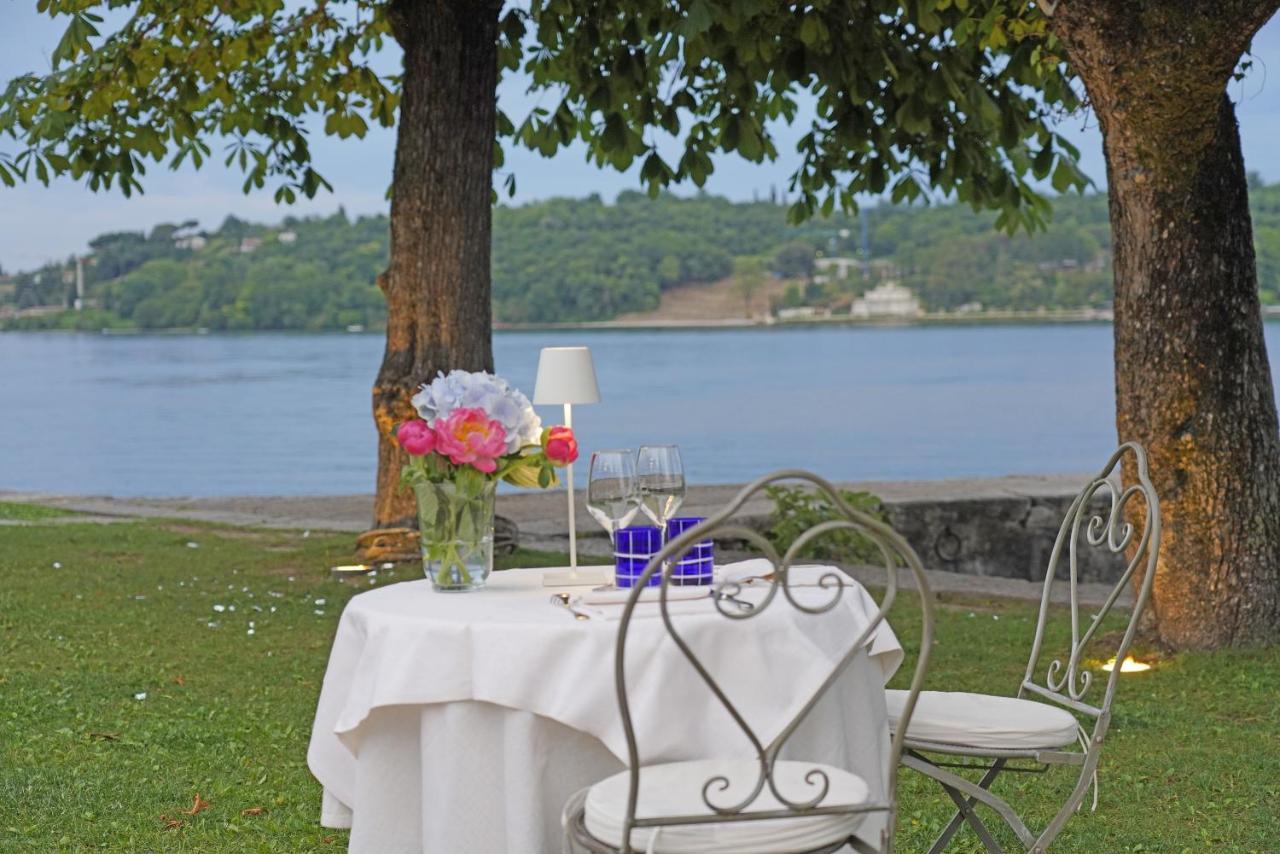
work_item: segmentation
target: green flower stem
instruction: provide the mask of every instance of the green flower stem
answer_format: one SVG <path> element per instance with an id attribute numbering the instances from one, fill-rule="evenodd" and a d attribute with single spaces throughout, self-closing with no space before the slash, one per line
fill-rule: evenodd
<path id="1" fill-rule="evenodd" d="M 477 472 L 475 476 L 440 482 L 421 481 L 413 483 L 417 497 L 424 567 L 438 588 L 470 588 L 483 581 L 483 576 L 477 580 L 473 563 L 488 565 L 491 559 L 491 545 L 495 483 Z"/>

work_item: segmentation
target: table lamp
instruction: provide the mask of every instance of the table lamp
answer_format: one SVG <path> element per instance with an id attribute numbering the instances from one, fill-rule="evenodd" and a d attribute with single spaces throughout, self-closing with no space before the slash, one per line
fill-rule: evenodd
<path id="1" fill-rule="evenodd" d="M 534 405 L 563 404 L 565 426 L 572 428 L 572 404 L 597 403 L 600 399 L 595 371 L 590 351 L 586 346 L 573 347 L 549 347 L 541 349 L 533 398 Z M 570 572 L 544 573 L 544 586 L 568 586 L 607 583 L 608 576 L 607 570 L 593 569 L 579 572 L 577 561 L 573 466 L 571 462 L 566 467 L 564 475 L 568 504 L 570 551 Z"/>

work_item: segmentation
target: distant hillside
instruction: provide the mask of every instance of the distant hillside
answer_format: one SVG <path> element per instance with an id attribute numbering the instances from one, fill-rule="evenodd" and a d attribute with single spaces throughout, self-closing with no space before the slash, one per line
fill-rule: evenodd
<path id="1" fill-rule="evenodd" d="M 191 223 L 158 225 L 149 232 L 119 232 L 102 235 L 89 243 L 93 254 L 83 265 L 86 299 L 93 308 L 80 318 L 41 316 L 31 323 L 10 322 L 22 326 L 77 323 L 83 327 L 126 326 L 148 329 L 202 326 L 214 330 L 333 329 L 355 324 L 375 326 L 385 321 L 385 304 L 374 282 L 376 274 L 386 266 L 387 226 L 386 217 L 364 217 L 351 221 L 341 212 L 327 218 L 287 219 L 279 226 L 261 226 L 230 217 L 215 231 L 197 231 Z M 76 293 L 73 261 L 16 276 L 13 300 L 17 308 L 56 302 L 68 305 Z"/>
<path id="2" fill-rule="evenodd" d="M 952 205 L 871 208 L 858 217 L 839 216 L 794 227 L 785 223 L 785 206 L 769 201 L 737 204 L 712 196 L 650 198 L 630 191 L 608 205 L 599 198 L 561 199 L 495 209 L 493 264 L 494 318 L 507 323 L 580 321 L 652 316 L 664 291 L 672 291 L 673 305 L 732 301 L 739 292 L 753 312 L 778 304 L 842 305 L 878 278 L 891 277 L 914 290 L 928 310 L 1103 307 L 1110 302 L 1110 239 L 1105 196 L 1057 198 L 1053 222 L 1045 234 L 1008 236 L 993 229 L 994 215 Z M 0 323 L 9 328 L 200 327 L 219 330 L 376 328 L 385 321 L 385 307 L 373 280 L 386 264 L 389 231 L 385 215 L 349 219 L 342 211 L 323 218 L 288 218 L 273 227 L 229 218 L 214 230 L 199 230 L 194 222 L 158 225 L 149 232 L 116 232 L 96 237 L 82 267 L 87 310 L 77 315 L 60 311 L 75 299 L 75 260 L 0 278 Z M 1280 186 L 1254 183 L 1251 193 L 1262 298 L 1280 302 Z M 813 280 L 815 256 L 862 258 L 864 231 L 873 267 L 864 275 Z M 697 287 L 718 282 L 702 300 Z"/>

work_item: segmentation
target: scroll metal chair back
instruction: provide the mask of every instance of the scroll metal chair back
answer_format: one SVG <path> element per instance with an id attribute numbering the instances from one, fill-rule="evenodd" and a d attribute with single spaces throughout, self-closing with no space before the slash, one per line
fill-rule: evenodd
<path id="1" fill-rule="evenodd" d="M 1121 443 L 1102 469 L 1075 498 L 1066 515 L 1051 551 L 1032 648 L 1018 697 L 1032 696 L 1060 705 L 1094 722 L 1081 733 L 1088 738 L 1081 776 L 1072 795 L 1045 832 L 1051 838 L 1080 803 L 1095 772 L 1101 747 L 1111 722 L 1111 710 L 1122 665 L 1129 652 L 1151 589 L 1157 566 L 1161 526 L 1159 501 L 1149 475 L 1146 451 L 1136 442 Z M 1081 664 L 1082 655 L 1139 571 L 1133 606 L 1100 700 L 1091 699 L 1093 672 Z M 1125 568 L 1106 600 L 1094 613 L 1082 615 L 1078 594 L 1079 576 L 1079 549 L 1091 546 L 1127 556 Z M 1069 586 L 1071 636 L 1064 657 L 1049 657 L 1045 649 L 1045 633 L 1053 587 L 1061 582 Z M 1127 487 L 1117 486 L 1120 469 L 1129 457 L 1135 480 Z M 1108 509 L 1100 515 L 1091 506 L 1098 495 L 1109 497 Z M 1048 659 L 1039 682 L 1038 675 L 1043 660 Z M 1065 559 L 1066 578 L 1058 577 Z"/>
<path id="2" fill-rule="evenodd" d="M 904 764 L 938 782 L 958 808 L 929 850 L 930 854 L 942 852 L 962 825 L 969 824 L 989 852 L 1003 850 L 973 807 L 981 804 L 994 810 L 1018 838 L 1023 850 L 1043 854 L 1082 802 L 1092 780 L 1096 788 L 1096 772 L 1123 662 L 1133 641 L 1154 578 L 1160 538 L 1160 510 L 1142 446 L 1131 442 L 1122 444 L 1071 503 L 1051 551 L 1031 653 L 1014 702 L 1024 704 L 1021 714 L 1035 713 L 1038 728 L 1026 729 L 1026 723 L 1011 722 L 1006 726 L 1023 731 L 991 737 L 987 721 L 978 722 L 960 708 L 965 699 L 982 698 L 977 707 L 992 715 L 1009 714 L 1008 698 L 928 692 L 921 696 L 922 721 L 929 722 L 928 735 L 907 733 Z M 1054 765 L 1078 766 L 1081 772 L 1068 798 L 1041 832 L 1033 832 L 1009 804 L 989 790 L 1001 772 L 1040 772 Z M 1116 662 L 1099 701 L 1090 695 L 1093 678 L 1082 657 L 1128 586 L 1137 587 L 1127 627 L 1116 649 Z M 1084 547 L 1125 555 L 1125 569 L 1100 608 L 1082 616 L 1079 598 L 1079 556 Z M 1065 583 L 1069 586 L 1071 635 L 1065 655 L 1053 658 L 1046 651 L 1046 629 L 1054 586 Z M 976 783 L 951 770 L 955 768 L 984 771 Z M 1118 486 L 1121 466 L 1132 476 L 1132 486 Z M 1092 504 L 1105 495 L 1107 509 L 1099 513 Z M 1080 749 L 1069 747 L 1074 728 Z M 1029 761 L 1036 766 L 1028 769 L 1011 763 Z M 909 724 L 902 722 L 896 731 L 907 731 Z M 973 758 L 990 761 L 975 766 Z M 1087 730 L 1081 719 L 1093 722 Z M 953 757 L 967 758 L 958 765 Z"/>
<path id="3" fill-rule="evenodd" d="M 622 838 L 624 852 L 629 851 L 633 828 L 759 820 L 841 813 L 886 812 L 886 826 L 876 850 L 859 840 L 850 840 L 860 850 L 890 852 L 896 816 L 895 786 L 905 727 L 892 737 L 884 800 L 846 806 L 823 804 L 830 784 L 824 771 L 814 768 L 804 778 L 810 789 L 803 793 L 780 791 L 773 769 L 783 747 L 884 622 L 898 591 L 898 567 L 903 566 L 913 575 L 920 594 L 922 613 L 920 647 L 905 713 L 909 716 L 924 679 L 933 638 L 933 601 L 921 562 L 907 542 L 885 523 L 851 506 L 829 482 L 811 473 L 798 470 L 783 470 L 761 477 L 743 488 L 722 510 L 669 542 L 648 564 L 625 605 L 618 632 L 615 660 L 616 691 L 628 750 L 629 788 Z M 815 603 L 797 594 L 792 585 L 792 567 L 797 556 L 814 539 L 836 531 L 856 531 L 875 545 L 887 571 L 887 585 L 878 609 L 843 657 L 791 721 L 771 741 L 764 741 L 733 703 L 678 630 L 667 605 L 676 561 L 697 543 L 714 536 L 745 540 L 767 557 L 775 569 L 762 599 L 749 610 L 739 609 L 730 598 L 714 597 L 715 607 L 726 619 L 755 620 L 777 601 L 813 616 L 835 609 L 851 577 L 846 570 L 831 567 L 818 581 L 824 601 Z M 752 746 L 756 778 L 747 795 L 730 804 L 715 797 L 729 788 L 730 781 L 719 775 L 704 782 L 701 793 L 707 812 L 650 819 L 636 817 L 641 771 L 640 752 L 628 694 L 626 657 L 629 628 L 641 595 L 651 578 L 661 572 L 659 609 L 668 634 L 718 702 Z M 807 483 L 830 500 L 836 518 L 816 524 L 802 533 L 781 556 L 761 533 L 732 521 L 746 502 L 770 485 L 787 479 Z M 749 810 L 767 789 L 783 809 Z M 742 590 L 739 584 L 721 584 L 717 591 L 730 597 Z"/>

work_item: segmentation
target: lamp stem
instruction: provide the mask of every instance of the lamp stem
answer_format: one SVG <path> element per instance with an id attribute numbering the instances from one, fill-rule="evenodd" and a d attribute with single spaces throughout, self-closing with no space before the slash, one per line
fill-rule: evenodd
<path id="1" fill-rule="evenodd" d="M 566 490 L 568 505 L 569 537 L 570 541 L 570 567 L 571 575 L 577 576 L 576 524 L 574 494 L 573 464 L 569 463 L 566 467 Z M 572 409 L 570 403 L 564 403 L 564 416 L 565 426 L 572 429 Z"/>

